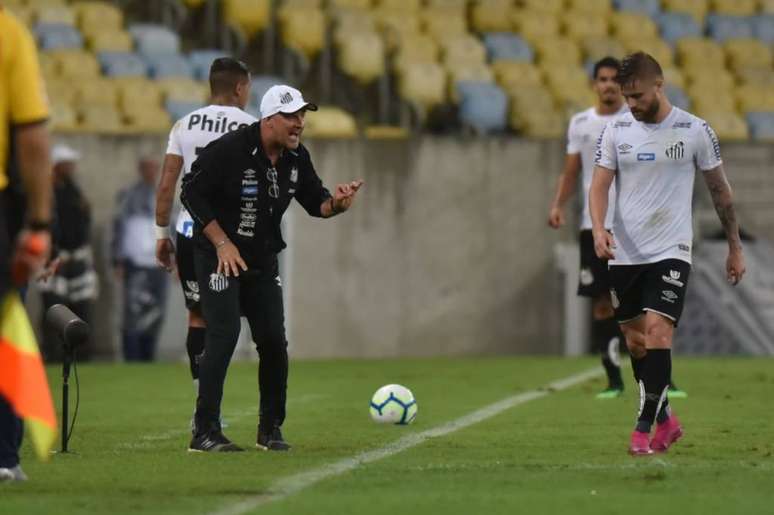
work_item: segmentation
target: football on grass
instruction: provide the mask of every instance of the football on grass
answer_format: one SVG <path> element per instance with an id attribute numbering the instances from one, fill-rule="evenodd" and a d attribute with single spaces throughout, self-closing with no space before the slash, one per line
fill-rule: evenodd
<path id="1" fill-rule="evenodd" d="M 395 384 L 389 384 L 378 389 L 373 396 L 370 403 L 370 413 L 373 420 L 379 423 L 404 425 L 409 424 L 415 419 L 418 409 L 416 401 L 411 391 L 407 388 L 401 385 Z"/>

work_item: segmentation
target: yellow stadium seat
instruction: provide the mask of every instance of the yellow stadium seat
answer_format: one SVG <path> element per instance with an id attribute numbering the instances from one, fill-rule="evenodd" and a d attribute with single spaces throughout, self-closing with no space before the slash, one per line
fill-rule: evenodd
<path id="1" fill-rule="evenodd" d="M 406 139 L 410 136 L 410 132 L 406 129 L 398 126 L 378 125 L 373 125 L 365 128 L 364 135 L 367 139 L 376 140 L 401 140 Z"/>
<path id="2" fill-rule="evenodd" d="M 494 82 L 494 74 L 490 66 L 484 63 L 469 63 L 447 67 L 447 71 L 449 79 L 448 86 L 449 98 L 455 103 L 459 101 L 456 90 L 457 82 L 464 81 L 485 82 L 490 83 Z"/>
<path id="3" fill-rule="evenodd" d="M 165 133 L 171 128 L 172 122 L 167 112 L 160 105 L 154 105 L 142 109 L 129 111 L 124 111 L 124 118 L 126 122 L 125 130 L 140 133 L 150 132 L 159 133 Z"/>
<path id="4" fill-rule="evenodd" d="M 51 53 L 39 53 L 39 63 L 41 71 L 45 80 L 47 81 L 53 79 L 58 78 L 59 72 L 59 66 L 54 57 L 49 54 Z"/>
<path id="5" fill-rule="evenodd" d="M 696 66 L 701 67 L 717 69 L 718 68 L 723 69 L 725 66 L 725 54 L 722 47 L 712 40 L 700 37 L 691 37 L 678 40 L 676 46 L 676 50 L 679 62 L 683 68 Z"/>
<path id="6" fill-rule="evenodd" d="M 661 67 L 664 75 L 664 80 L 666 85 L 671 85 L 676 86 L 684 90 L 686 87 L 687 82 L 683 74 L 679 68 L 673 67 Z"/>
<path id="7" fill-rule="evenodd" d="M 73 3 L 73 7 L 77 14 L 79 28 L 86 34 L 101 31 L 118 30 L 123 27 L 123 14 L 121 10 L 113 5 L 104 2 L 86 1 Z"/>
<path id="8" fill-rule="evenodd" d="M 326 25 L 325 15 L 321 9 L 310 9 L 304 11 L 294 10 L 293 15 L 286 15 L 282 20 L 282 40 L 286 46 L 295 50 L 308 58 L 312 58 L 318 54 L 325 45 Z"/>
<path id="9" fill-rule="evenodd" d="M 341 45 L 338 56 L 339 67 L 344 73 L 354 78 L 361 84 L 368 84 L 385 73 L 385 53 L 383 41 L 376 32 L 352 33 Z"/>
<path id="10" fill-rule="evenodd" d="M 60 50 L 54 51 L 49 54 L 57 66 L 57 72 L 59 76 L 67 78 L 79 79 L 86 77 L 96 77 L 100 76 L 100 67 L 98 61 L 93 53 L 79 50 Z"/>
<path id="11" fill-rule="evenodd" d="M 14 4 L 12 5 L 7 5 L 6 8 L 18 19 L 24 24 L 28 26 L 32 25 L 34 17 L 34 9 L 28 6 L 21 4 Z"/>
<path id="12" fill-rule="evenodd" d="M 468 0 L 425 0 L 425 5 L 430 8 L 452 9 L 464 11 L 467 8 Z"/>
<path id="13" fill-rule="evenodd" d="M 420 0 L 376 0 L 378 8 L 382 8 L 386 9 L 416 12 L 420 11 Z"/>
<path id="14" fill-rule="evenodd" d="M 56 80 L 50 80 L 46 82 L 46 88 L 48 96 L 51 102 L 72 105 L 76 99 L 76 90 L 73 83 L 67 80 L 58 79 Z"/>
<path id="15" fill-rule="evenodd" d="M 585 12 L 600 16 L 606 15 L 612 11 L 612 5 L 611 0 L 568 0 L 567 7 L 572 11 L 581 12 Z"/>
<path id="16" fill-rule="evenodd" d="M 66 0 L 24 0 L 21 2 L 27 5 L 31 5 L 37 8 L 48 7 L 53 7 L 67 5 L 68 1 Z M 6 4 L 5 0 L 3 3 Z"/>
<path id="17" fill-rule="evenodd" d="M 688 94 L 692 104 L 692 108 L 698 113 L 700 112 L 704 113 L 722 111 L 736 111 L 736 100 L 731 92 L 725 92 L 719 91 L 713 92 L 709 92 L 702 90 L 695 90 L 689 89 Z"/>
<path id="18" fill-rule="evenodd" d="M 713 91 L 720 89 L 724 91 L 730 91 L 734 89 L 735 83 L 733 76 L 725 70 L 699 67 L 693 67 L 684 69 L 684 75 L 687 85 L 692 88 L 701 89 L 705 89 Z"/>
<path id="19" fill-rule="evenodd" d="M 774 112 L 774 95 L 770 86 L 755 84 L 751 84 L 739 87 L 735 90 L 736 100 L 740 110 L 744 113 L 756 111 Z"/>
<path id="20" fill-rule="evenodd" d="M 320 106 L 319 110 L 309 114 L 306 118 L 306 124 L 304 132 L 305 136 L 313 138 L 321 138 L 342 139 L 355 138 L 357 135 L 357 127 L 354 118 L 348 113 L 340 108 L 331 106 Z"/>
<path id="21" fill-rule="evenodd" d="M 444 102 L 446 95 L 446 88 L 447 78 L 446 73 L 440 65 L 435 63 L 411 63 L 404 68 L 399 80 L 398 90 L 401 98 L 413 104 L 425 109 Z"/>
<path id="22" fill-rule="evenodd" d="M 647 53 L 653 57 L 663 67 L 668 67 L 673 65 L 674 61 L 674 57 L 672 47 L 658 36 L 649 38 L 635 38 L 624 40 L 622 42 L 625 50 L 629 53 L 640 51 Z"/>
<path id="23" fill-rule="evenodd" d="M 148 108 L 148 109 L 161 106 L 163 94 L 161 88 L 156 82 L 143 78 L 126 78 L 115 80 L 118 96 L 118 105 L 123 113 L 128 114 Z"/>
<path id="24" fill-rule="evenodd" d="M 484 63 L 486 60 L 486 50 L 479 38 L 469 35 L 459 35 L 461 36 L 451 37 L 440 42 L 442 51 L 442 60 L 447 66 L 451 63 L 457 64 L 464 63 Z"/>
<path id="25" fill-rule="evenodd" d="M 398 51 L 393 60 L 393 68 L 399 75 L 408 64 L 437 63 L 440 49 L 437 43 L 430 37 L 424 34 L 416 34 L 414 35 L 407 35 L 402 41 Z"/>
<path id="26" fill-rule="evenodd" d="M 266 28 L 270 21 L 270 12 L 271 4 L 270 0 L 224 0 L 222 3 L 222 9 L 224 20 L 228 23 L 238 27 L 243 31 L 247 37 L 251 37 L 256 33 Z"/>
<path id="27" fill-rule="evenodd" d="M 420 18 L 424 31 L 438 41 L 445 39 L 452 36 L 465 34 L 468 32 L 467 25 L 467 21 L 464 15 L 449 13 L 445 11 L 436 9 L 428 9 L 420 12 Z"/>
<path id="28" fill-rule="evenodd" d="M 762 13 L 767 14 L 774 14 L 774 0 L 760 0 L 760 9 Z"/>
<path id="29" fill-rule="evenodd" d="M 33 4 L 36 22 L 39 23 L 52 23 L 76 26 L 76 12 L 68 6 L 64 5 L 46 6 L 36 6 Z"/>
<path id="30" fill-rule="evenodd" d="M 733 69 L 758 67 L 759 68 L 770 69 L 772 65 L 772 51 L 770 47 L 766 45 L 761 41 L 756 39 L 732 39 L 725 42 L 724 47 L 726 54 L 728 65 Z"/>
<path id="31" fill-rule="evenodd" d="M 524 135 L 528 137 L 540 139 L 557 139 L 562 137 L 565 133 L 566 128 L 564 117 L 555 110 L 542 111 L 532 110 L 522 111 L 512 110 L 510 123 L 512 127 L 518 130 Z"/>
<path id="32" fill-rule="evenodd" d="M 322 0 L 281 0 L 280 5 L 280 9 L 299 9 L 303 10 L 312 9 L 320 9 L 324 6 Z"/>
<path id="33" fill-rule="evenodd" d="M 708 5 L 707 0 L 663 0 L 664 9 L 667 11 L 683 13 L 689 14 L 695 19 L 698 24 L 703 25 L 705 17 L 708 11 Z"/>
<path id="34" fill-rule="evenodd" d="M 128 32 L 121 30 L 116 31 L 101 31 L 87 36 L 86 40 L 88 48 L 94 52 L 110 51 L 119 52 L 128 52 L 132 51 L 133 45 L 133 40 L 131 36 Z"/>
<path id="35" fill-rule="evenodd" d="M 70 131 L 76 129 L 78 125 L 78 120 L 77 115 L 71 104 L 62 102 L 52 102 L 50 108 L 51 122 L 51 126 L 54 131 Z"/>
<path id="36" fill-rule="evenodd" d="M 373 4 L 372 0 L 328 0 L 328 5 L 334 9 L 341 8 L 348 8 L 369 9 Z"/>
<path id="37" fill-rule="evenodd" d="M 621 59 L 625 54 L 625 49 L 619 41 L 613 38 L 605 36 L 591 36 L 583 39 L 580 43 L 584 58 L 588 61 L 596 62 L 605 57 L 609 56 Z"/>
<path id="38" fill-rule="evenodd" d="M 711 0 L 710 5 L 710 10 L 714 13 L 726 15 L 730 15 L 747 16 L 756 14 L 757 10 L 757 0 Z"/>
<path id="39" fill-rule="evenodd" d="M 564 10 L 564 0 L 516 0 L 516 5 L 526 10 L 544 12 L 557 15 Z"/>
<path id="40" fill-rule="evenodd" d="M 472 6 L 471 15 L 471 25 L 474 30 L 481 33 L 490 32 L 503 32 L 511 30 L 511 22 L 509 15 L 513 4 L 511 0 L 481 0 Z"/>
<path id="41" fill-rule="evenodd" d="M 656 25 L 652 19 L 646 15 L 627 12 L 616 12 L 611 17 L 610 22 L 612 33 L 620 39 L 625 39 L 648 38 L 657 37 L 659 33 Z"/>
<path id="42" fill-rule="evenodd" d="M 748 84 L 754 84 L 765 85 L 770 88 L 774 88 L 774 70 L 755 67 L 756 68 L 745 68 L 735 69 L 734 71 L 738 82 L 743 85 Z"/>
<path id="43" fill-rule="evenodd" d="M 357 33 L 372 33 L 376 31 L 376 23 L 373 17 L 369 11 L 358 9 L 352 9 L 346 8 L 338 11 L 333 16 L 333 22 L 334 26 L 333 39 L 335 46 L 341 46 L 348 38 Z"/>
<path id="44" fill-rule="evenodd" d="M 580 50 L 577 44 L 568 38 L 546 38 L 536 43 L 538 61 L 541 65 L 546 64 L 563 65 L 571 65 L 580 64 L 581 60 L 581 55 Z"/>
<path id="45" fill-rule="evenodd" d="M 697 115 L 707 121 L 721 141 L 744 141 L 749 139 L 749 132 L 748 127 L 743 118 L 733 111 L 718 111 L 714 110 L 708 111 L 697 111 Z"/>
<path id="46" fill-rule="evenodd" d="M 388 50 L 392 51 L 401 45 L 401 41 L 408 35 L 417 35 L 421 30 L 419 17 L 412 12 L 387 9 L 381 9 L 372 12 L 378 28 L 382 32 Z"/>
<path id="47" fill-rule="evenodd" d="M 534 111 L 537 112 L 542 111 L 553 112 L 556 108 L 554 99 L 548 89 L 541 85 L 536 86 L 526 86 L 509 92 L 509 97 L 514 110 L 522 113 Z"/>
<path id="48" fill-rule="evenodd" d="M 196 103 L 200 103 L 204 104 L 207 100 L 209 95 L 209 88 L 207 84 L 190 79 L 175 77 L 170 77 L 155 81 L 161 92 L 165 101 L 175 101 Z"/>
<path id="49" fill-rule="evenodd" d="M 511 22 L 515 30 L 526 40 L 533 45 L 545 39 L 558 37 L 559 33 L 559 18 L 551 13 L 520 10 L 512 10 L 510 17 Z"/>
<path id="50" fill-rule="evenodd" d="M 93 105 L 85 104 L 78 109 L 79 128 L 87 132 L 108 133 L 116 133 L 125 132 L 123 118 L 114 105 Z"/>
<path id="51" fill-rule="evenodd" d="M 608 23 L 606 18 L 593 13 L 576 11 L 568 11 L 563 14 L 561 18 L 561 22 L 564 34 L 575 41 L 579 41 L 585 38 L 592 37 L 602 37 L 607 35 L 608 31 Z"/>
<path id="52" fill-rule="evenodd" d="M 99 78 L 80 81 L 75 84 L 75 101 L 79 106 L 100 105 L 107 105 L 114 108 L 117 104 L 117 90 L 115 82 L 104 78 Z"/>
<path id="53" fill-rule="evenodd" d="M 539 69 L 531 63 L 508 61 L 498 61 L 492 64 L 492 69 L 498 83 L 507 93 L 525 87 L 539 87 L 542 83 L 542 78 Z"/>
<path id="54" fill-rule="evenodd" d="M 552 91 L 558 91 L 562 89 L 577 87 L 587 89 L 589 86 L 589 77 L 584 69 L 580 66 L 553 66 L 542 69 L 546 83 Z"/>
<path id="55" fill-rule="evenodd" d="M 572 88 L 564 88 L 554 91 L 555 98 L 560 107 L 560 112 L 568 119 L 574 114 L 586 109 L 597 102 L 597 97 L 589 87 L 576 87 Z"/>

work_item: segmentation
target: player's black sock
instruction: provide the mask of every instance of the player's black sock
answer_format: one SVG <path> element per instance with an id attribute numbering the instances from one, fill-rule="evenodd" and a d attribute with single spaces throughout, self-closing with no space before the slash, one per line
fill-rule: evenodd
<path id="1" fill-rule="evenodd" d="M 636 430 L 643 432 L 649 432 L 657 414 L 665 401 L 671 373 L 671 349 L 649 349 L 643 361 L 642 367 L 641 390 L 641 407 Z"/>
<path id="2" fill-rule="evenodd" d="M 200 327 L 193 327 L 189 326 L 186 342 L 186 347 L 189 359 L 189 364 L 192 377 L 194 380 L 198 380 L 199 376 L 199 360 L 201 355 L 204 351 L 205 346 L 206 328 Z"/>
<path id="3" fill-rule="evenodd" d="M 630 357 L 634 379 L 636 384 L 639 384 L 642 378 L 642 371 L 645 358 L 647 354 L 641 358 L 637 358 L 632 354 L 630 352 Z"/>
<path id="4" fill-rule="evenodd" d="M 592 328 L 592 332 L 594 340 L 600 353 L 602 364 L 606 372 L 608 380 L 608 388 L 614 388 L 623 389 L 623 382 L 621 374 L 619 352 L 620 344 L 623 337 L 617 322 L 612 318 L 601 320 L 594 320 Z"/>

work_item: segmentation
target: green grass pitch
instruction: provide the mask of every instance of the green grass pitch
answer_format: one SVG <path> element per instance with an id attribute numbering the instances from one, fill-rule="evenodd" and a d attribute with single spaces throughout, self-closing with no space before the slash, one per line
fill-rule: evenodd
<path id="1" fill-rule="evenodd" d="M 292 363 L 285 437 L 295 446 L 290 453 L 264 453 L 253 449 L 257 419 L 256 364 L 234 363 L 226 385 L 223 414 L 230 426 L 224 432 L 249 452 L 218 455 L 187 453 L 188 427 L 193 405 L 193 389 L 184 364 L 124 365 L 81 365 L 81 406 L 70 454 L 53 456 L 49 463 L 36 462 L 27 441 L 23 450 L 23 465 L 31 480 L 26 483 L 0 485 L 0 514 L 206 514 L 230 511 L 242 501 L 269 494 L 279 480 L 391 443 L 410 433 L 428 430 L 496 401 L 597 366 L 596 359 L 498 358 L 339 361 L 297 361 Z M 686 435 L 667 455 L 632 459 L 625 453 L 638 402 L 628 365 L 625 369 L 628 390 L 620 400 L 597 401 L 593 395 L 604 386 L 601 378 L 527 402 L 480 423 L 325 480 L 275 502 L 259 506 L 246 513 L 287 514 L 616 514 L 620 513 L 739 514 L 774 513 L 774 359 L 696 359 L 676 357 L 675 378 L 690 398 L 671 402 L 684 423 Z M 377 387 L 394 381 L 410 387 L 418 399 L 419 416 L 411 427 L 379 426 L 369 420 L 368 401 Z M 51 368 L 49 378 L 58 397 L 59 371 Z"/>

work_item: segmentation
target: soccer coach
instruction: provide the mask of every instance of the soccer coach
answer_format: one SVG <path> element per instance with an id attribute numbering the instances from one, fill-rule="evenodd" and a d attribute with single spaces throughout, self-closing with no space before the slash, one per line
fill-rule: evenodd
<path id="1" fill-rule="evenodd" d="M 247 318 L 259 355 L 260 416 L 256 446 L 265 450 L 287 450 L 291 447 L 284 441 L 280 429 L 285 417 L 288 359 L 281 284 L 279 276 L 277 254 L 285 247 L 279 222 L 294 197 L 311 216 L 328 218 L 348 210 L 363 181 L 338 184 L 333 195 L 325 188 L 316 173 L 307 150 L 300 142 L 306 111 L 317 111 L 317 106 L 304 100 L 299 90 L 280 84 L 269 89 L 260 103 L 261 121 L 226 135 L 205 147 L 183 180 L 181 200 L 194 219 L 194 263 L 200 288 L 203 313 L 208 328 L 204 354 L 200 363 L 200 382 L 194 434 L 188 451 L 218 452 L 243 450 L 223 436 L 219 421 L 223 387 L 228 366 L 239 336 L 241 315 Z"/>

